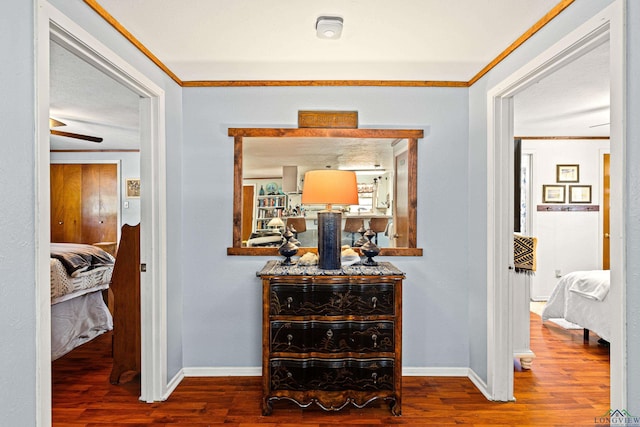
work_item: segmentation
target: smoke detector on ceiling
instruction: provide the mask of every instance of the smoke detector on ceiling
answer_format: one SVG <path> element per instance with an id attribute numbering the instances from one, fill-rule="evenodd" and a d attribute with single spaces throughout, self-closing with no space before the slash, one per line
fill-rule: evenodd
<path id="1" fill-rule="evenodd" d="M 317 18 L 316 25 L 316 30 L 318 38 L 327 39 L 339 39 L 341 36 L 343 25 L 343 19 L 340 17 L 325 16 L 321 16 Z"/>

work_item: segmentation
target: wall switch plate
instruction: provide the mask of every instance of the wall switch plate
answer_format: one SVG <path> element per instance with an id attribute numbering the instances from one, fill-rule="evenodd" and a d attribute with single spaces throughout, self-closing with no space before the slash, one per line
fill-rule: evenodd
<path id="1" fill-rule="evenodd" d="M 130 202 L 126 201 L 124 203 L 124 208 L 127 209 L 129 208 L 129 203 Z"/>

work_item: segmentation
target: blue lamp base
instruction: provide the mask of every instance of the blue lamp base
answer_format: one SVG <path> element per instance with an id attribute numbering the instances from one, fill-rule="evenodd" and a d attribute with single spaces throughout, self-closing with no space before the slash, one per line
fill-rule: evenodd
<path id="1" fill-rule="evenodd" d="M 322 211 L 317 214 L 318 220 L 318 257 L 319 255 L 318 266 L 321 269 L 329 269 L 333 270 L 341 268 L 341 260 L 340 256 L 341 250 L 341 230 L 342 216 L 341 212 L 327 211 Z"/>

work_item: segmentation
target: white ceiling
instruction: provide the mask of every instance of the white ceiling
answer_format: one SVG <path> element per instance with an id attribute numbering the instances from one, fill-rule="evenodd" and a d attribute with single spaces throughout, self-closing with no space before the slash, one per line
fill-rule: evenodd
<path id="1" fill-rule="evenodd" d="M 609 44 L 605 43 L 514 96 L 514 135 L 525 136 L 609 136 L 610 94 L 609 57 Z"/>
<path id="2" fill-rule="evenodd" d="M 99 4 L 183 81 L 198 80 L 425 80 L 468 81 L 553 8 L 560 0 L 248 0 L 236 1 L 222 0 L 99 0 Z M 337 40 L 318 39 L 315 32 L 316 18 L 326 15 L 343 17 L 344 23 L 342 37 Z"/>
<path id="3" fill-rule="evenodd" d="M 51 135 L 51 149 L 137 149 L 139 145 L 139 99 L 138 95 L 52 41 L 50 52 L 50 116 L 68 125 L 55 130 L 105 138 L 102 143 L 87 142 L 76 139 Z"/>
<path id="4" fill-rule="evenodd" d="M 334 0 L 330 1 L 270 0 L 135 0 L 98 0 L 102 6 L 181 80 L 430 80 L 467 82 L 556 5 L 557 0 Z M 51 57 L 51 116 L 69 125 L 59 130 L 104 137 L 100 145 L 52 135 L 51 149 L 138 149 L 138 96 L 53 42 Z M 608 122 L 608 48 L 603 46 L 515 96 L 516 113 L 515 131 L 517 135 L 608 135 L 609 126 L 595 126 Z M 319 39 L 315 35 L 315 19 L 322 15 L 342 16 L 344 20 L 343 36 L 338 40 Z M 263 152 L 262 161 L 266 162 L 270 155 Z M 286 153 L 294 155 L 290 143 Z"/>

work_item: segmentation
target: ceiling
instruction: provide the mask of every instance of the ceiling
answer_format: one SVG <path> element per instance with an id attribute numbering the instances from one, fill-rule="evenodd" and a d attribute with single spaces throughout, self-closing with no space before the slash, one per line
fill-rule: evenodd
<path id="1" fill-rule="evenodd" d="M 51 135 L 51 150 L 68 150 L 79 149 L 88 150 L 133 149 L 139 148 L 139 96 L 56 43 L 52 41 L 50 51 L 50 116 L 66 124 L 66 126 L 54 128 L 57 130 L 104 138 L 102 143 L 88 142 L 70 138 Z"/>
<path id="2" fill-rule="evenodd" d="M 222 0 L 98 0 L 101 6 L 182 81 L 295 80 L 403 80 L 468 82 L 557 4 L 559 0 L 335 0 L 331 1 L 259 0 L 230 1 Z M 51 116 L 68 125 L 60 130 L 102 137 L 104 141 L 99 144 L 52 136 L 51 149 L 135 149 L 139 147 L 138 96 L 53 42 L 51 52 Z M 608 135 L 608 126 L 595 126 L 608 122 L 608 49 L 603 46 L 516 95 L 515 132 L 521 135 Z M 344 29 L 340 40 L 318 39 L 315 34 L 315 18 L 323 15 L 341 16 L 344 20 Z M 291 144 L 271 152 L 293 154 Z M 262 161 L 267 161 L 270 153 L 263 153 Z"/>
<path id="3" fill-rule="evenodd" d="M 99 4 L 183 81 L 212 80 L 417 80 L 468 81 L 553 8 L 560 0 L 305 0 L 245 0 L 239 1 L 217 0 L 98 0 Z M 318 16 L 339 16 L 345 21 L 342 36 L 337 40 L 320 39 L 316 35 L 315 26 Z"/>

